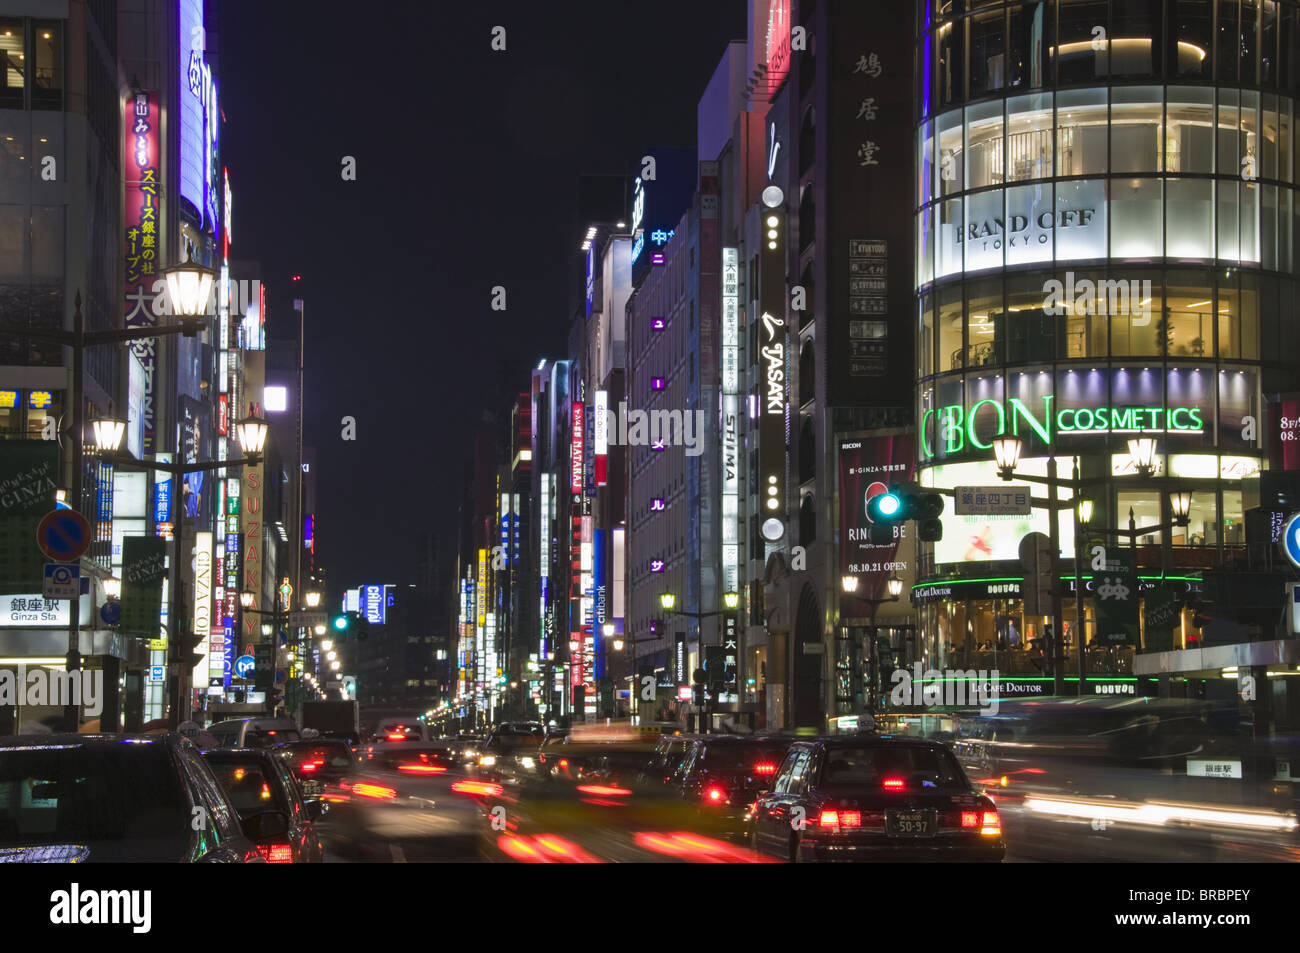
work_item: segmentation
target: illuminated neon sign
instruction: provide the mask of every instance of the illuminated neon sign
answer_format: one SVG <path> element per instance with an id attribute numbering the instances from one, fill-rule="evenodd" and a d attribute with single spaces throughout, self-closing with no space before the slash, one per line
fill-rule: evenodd
<path id="1" fill-rule="evenodd" d="M 980 440 L 976 427 L 981 414 L 996 421 L 995 436 L 1007 434 L 1009 416 L 1011 435 L 1020 436 L 1022 424 L 1049 446 L 1053 440 L 1053 429 L 1059 434 L 1156 433 L 1202 433 L 1205 425 L 1200 407 L 1174 407 L 1142 406 L 1062 408 L 1053 413 L 1054 395 L 1044 395 L 1042 414 L 1038 417 L 1018 398 L 1008 399 L 1006 407 L 997 399 L 986 399 L 976 402 L 967 414 L 961 404 L 955 404 L 924 411 L 920 428 L 922 455 L 927 460 L 936 455 L 939 440 L 946 455 L 958 453 L 967 447 L 982 450 L 990 450 L 993 443 Z"/>

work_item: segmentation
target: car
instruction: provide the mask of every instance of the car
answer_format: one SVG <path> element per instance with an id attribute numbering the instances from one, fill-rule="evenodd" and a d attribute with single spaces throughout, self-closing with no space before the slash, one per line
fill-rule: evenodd
<path id="1" fill-rule="evenodd" d="M 296 782 L 281 758 L 266 749 L 243 748 L 204 750 L 203 756 L 237 811 L 244 831 L 255 843 L 267 862 L 317 863 L 323 861 L 323 846 L 313 823 L 325 813 L 326 805 L 317 799 L 305 800 Z"/>
<path id="2" fill-rule="evenodd" d="M 193 742 L 174 732 L 149 735 L 86 734 L 49 734 L 0 737 L 0 862 L 145 862 L 262 863 L 265 859 L 242 829 L 237 812 Z"/>
<path id="3" fill-rule="evenodd" d="M 998 862 L 1005 856 L 1001 820 L 993 801 L 976 790 L 947 746 L 935 741 L 862 735 L 794 742 L 779 767 L 770 790 L 758 796 L 745 817 L 754 850 L 792 861 L 867 860 L 920 861 L 947 860 Z"/>
<path id="4" fill-rule="evenodd" d="M 686 754 L 691 748 L 694 741 L 703 736 L 694 734 L 679 734 L 663 735 L 638 776 L 638 781 L 647 784 L 659 783 L 665 785 L 671 782 L 674 773 L 681 764 Z"/>
<path id="5" fill-rule="evenodd" d="M 293 742 L 276 746 L 272 751 L 284 761 L 302 789 L 305 797 L 319 797 L 328 789 L 337 789 L 340 783 L 355 773 L 358 761 L 349 744 L 341 739 L 320 738 Z"/>
<path id="6" fill-rule="evenodd" d="M 267 748 L 282 743 L 300 740 L 301 736 L 297 724 L 291 719 L 267 717 L 235 719 L 214 723 L 205 730 L 215 739 L 215 748 Z"/>
<path id="7" fill-rule="evenodd" d="M 517 780 L 521 773 L 530 774 L 536 770 L 536 755 L 546 738 L 546 729 L 538 723 L 503 724 L 491 732 L 481 746 L 476 764 L 478 776 L 491 779 L 510 781 Z"/>
<path id="8" fill-rule="evenodd" d="M 779 765 L 789 747 L 790 739 L 777 737 L 717 735 L 702 735 L 689 742 L 680 764 L 673 770 L 668 783 L 676 788 L 684 799 L 695 806 L 700 817 L 708 826 L 742 834 L 744 813 L 760 791 L 770 787 Z"/>
<path id="9" fill-rule="evenodd" d="M 439 740 L 428 741 L 413 738 L 408 740 L 381 740 L 373 742 L 364 749 L 360 764 L 365 768 L 400 772 L 411 775 L 425 775 L 442 774 L 456 766 L 456 760 L 448 747 Z"/>

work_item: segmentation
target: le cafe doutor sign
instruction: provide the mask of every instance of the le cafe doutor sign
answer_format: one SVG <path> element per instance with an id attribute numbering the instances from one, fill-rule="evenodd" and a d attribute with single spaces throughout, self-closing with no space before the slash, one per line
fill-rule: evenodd
<path id="1" fill-rule="evenodd" d="M 1053 412 L 1054 394 L 1041 397 L 1043 411 L 1037 415 L 1019 398 L 1010 398 L 1006 403 L 992 398 L 977 401 L 967 414 L 961 403 L 923 411 L 920 429 L 922 459 L 932 459 L 941 448 L 946 455 L 958 454 L 968 446 L 980 450 L 992 449 L 991 437 L 1006 435 L 1009 428 L 1012 435 L 1019 436 L 1022 429 L 1037 436 L 1046 445 L 1052 445 L 1054 433 L 1071 435 L 1119 433 L 1203 433 L 1204 423 L 1201 407 L 1173 407 L 1143 406 L 1062 408 Z M 994 426 L 990 440 L 981 440 L 981 430 L 989 437 L 986 421 Z"/>

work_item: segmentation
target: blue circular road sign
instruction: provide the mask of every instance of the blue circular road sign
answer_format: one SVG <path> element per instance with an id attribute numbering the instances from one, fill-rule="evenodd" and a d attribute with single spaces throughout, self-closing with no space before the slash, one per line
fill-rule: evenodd
<path id="1" fill-rule="evenodd" d="M 114 601 L 104 603 L 100 610 L 101 619 L 106 625 L 114 626 L 119 625 L 122 613 L 121 602 Z"/>
<path id="2" fill-rule="evenodd" d="M 90 544 L 91 534 L 89 523 L 79 512 L 69 509 L 52 511 L 42 518 L 37 531 L 37 542 L 42 552 L 50 559 L 56 562 L 70 562 L 79 560 Z"/>
<path id="3" fill-rule="evenodd" d="M 1286 557 L 1296 568 L 1300 568 L 1300 512 L 1291 516 L 1284 526 L 1282 537 L 1282 544 Z"/>
<path id="4" fill-rule="evenodd" d="M 255 661 L 254 656 L 244 655 L 236 658 L 233 668 L 235 675 L 240 678 L 246 678 L 254 671 L 255 665 Z"/>

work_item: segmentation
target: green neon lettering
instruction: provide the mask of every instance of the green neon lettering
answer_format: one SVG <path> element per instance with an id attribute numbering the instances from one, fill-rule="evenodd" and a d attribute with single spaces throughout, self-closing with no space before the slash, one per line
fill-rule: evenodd
<path id="1" fill-rule="evenodd" d="M 1129 430 L 1138 429 L 1134 419 L 1135 413 L 1134 408 L 1129 407 L 1124 409 L 1114 408 L 1110 409 L 1111 428 L 1118 430 Z"/>
<path id="2" fill-rule="evenodd" d="M 964 434 L 962 428 L 963 408 L 959 405 L 953 404 L 942 409 L 947 425 L 943 437 L 946 453 L 950 455 L 960 452 L 964 445 Z"/>
<path id="3" fill-rule="evenodd" d="M 1200 408 L 1194 407 L 1189 409 L 1189 413 L 1192 419 L 1193 426 L 1196 432 L 1201 432 L 1204 426 Z"/>
<path id="4" fill-rule="evenodd" d="M 997 409 L 998 424 L 996 434 L 1001 435 L 1005 430 L 1005 414 L 999 401 L 992 399 L 984 399 L 977 402 L 971 409 L 967 421 L 967 436 L 972 447 L 983 450 L 992 448 L 992 443 L 980 443 L 975 430 L 976 418 L 979 409 L 986 404 L 992 404 Z"/>
<path id="5" fill-rule="evenodd" d="M 1092 430 L 1104 433 L 1108 431 L 1109 427 L 1109 422 L 1110 408 L 1106 407 L 1096 408 L 1094 413 Z"/>
<path id="6" fill-rule="evenodd" d="M 1152 426 L 1153 431 L 1162 429 L 1161 418 L 1164 412 L 1164 408 L 1151 408 L 1149 412 L 1152 414 Z"/>
<path id="7" fill-rule="evenodd" d="M 1050 428 L 1052 420 L 1051 413 L 1051 406 L 1055 395 L 1046 395 L 1041 398 L 1044 404 L 1046 425 L 1032 415 L 1022 401 L 1017 398 L 1011 398 L 1010 402 L 1012 407 L 1012 429 L 1013 435 L 1019 436 L 1017 417 L 1023 417 L 1032 429 L 1044 443 L 1051 445 L 1052 440 Z"/>
<path id="8" fill-rule="evenodd" d="M 1189 429 L 1183 424 L 1179 423 L 1179 415 L 1186 415 L 1187 408 L 1180 407 L 1170 409 L 1169 416 L 1169 421 L 1170 429 L 1179 430 L 1184 430 Z"/>
<path id="9" fill-rule="evenodd" d="M 929 409 L 924 412 L 921 423 L 920 430 L 921 446 L 925 459 L 929 459 L 934 456 L 934 452 L 930 447 L 926 433 L 926 425 L 929 418 L 935 414 L 935 409 Z"/>
<path id="10" fill-rule="evenodd" d="M 1075 424 L 1078 429 L 1086 431 L 1092 429 L 1094 425 L 1094 418 L 1093 411 L 1089 408 L 1081 408 L 1075 411 Z M 1086 423 L 1081 419 L 1084 412 L 1088 415 L 1086 419 Z"/>
<path id="11" fill-rule="evenodd" d="M 1057 413 L 1056 427 L 1058 432 L 1073 432 L 1076 428 L 1077 409 L 1069 408 L 1063 408 Z M 1071 422 L 1068 426 L 1065 422 L 1067 414 L 1076 415 L 1071 418 Z"/>

